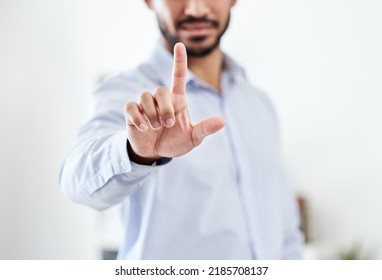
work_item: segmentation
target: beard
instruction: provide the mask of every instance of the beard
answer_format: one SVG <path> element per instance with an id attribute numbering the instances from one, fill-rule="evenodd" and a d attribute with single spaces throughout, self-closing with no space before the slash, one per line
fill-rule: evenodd
<path id="1" fill-rule="evenodd" d="M 188 57 L 203 57 L 208 55 L 214 50 L 219 47 L 220 41 L 222 37 L 226 31 L 229 25 L 230 20 L 230 16 L 229 14 L 226 24 L 220 33 L 216 37 L 213 43 L 207 46 L 199 48 L 193 48 L 186 45 L 186 49 Z M 169 31 L 166 25 L 163 20 L 162 20 L 157 16 L 158 25 L 161 33 L 167 44 L 172 51 L 176 43 L 181 42 L 181 39 L 176 35 L 172 35 Z M 187 17 L 187 18 L 180 20 L 175 23 L 175 29 L 178 30 L 182 27 L 183 24 L 188 23 L 193 23 L 197 22 L 202 23 L 207 23 L 211 24 L 215 28 L 219 28 L 219 23 L 216 21 L 204 18 Z M 194 37 L 189 40 L 194 43 L 203 42 L 206 38 L 204 35 L 199 37 Z"/>

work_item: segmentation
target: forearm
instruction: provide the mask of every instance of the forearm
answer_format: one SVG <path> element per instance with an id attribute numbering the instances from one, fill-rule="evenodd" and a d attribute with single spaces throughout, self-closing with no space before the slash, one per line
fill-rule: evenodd
<path id="1" fill-rule="evenodd" d="M 150 175 L 156 167 L 146 166 L 140 166 L 131 162 L 128 156 L 126 145 L 126 134 L 123 130 L 109 135 L 105 135 L 96 139 L 88 139 L 76 144 L 64 163 L 60 175 L 60 186 L 64 193 L 76 202 L 84 204 L 97 209 L 103 209 L 114 205 L 120 202 L 135 191 Z"/>

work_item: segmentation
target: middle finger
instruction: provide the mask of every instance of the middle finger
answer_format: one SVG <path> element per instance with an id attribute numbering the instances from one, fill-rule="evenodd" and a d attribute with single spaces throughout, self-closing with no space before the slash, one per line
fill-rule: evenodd
<path id="1" fill-rule="evenodd" d="M 149 121 L 150 125 L 153 129 L 158 129 L 162 126 L 161 125 L 160 117 L 156 108 L 154 97 L 150 92 L 143 92 L 140 96 L 140 105 Z"/>

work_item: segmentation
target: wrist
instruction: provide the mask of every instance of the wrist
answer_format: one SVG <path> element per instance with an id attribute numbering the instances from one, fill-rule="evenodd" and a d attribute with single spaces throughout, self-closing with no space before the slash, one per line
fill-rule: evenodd
<path id="1" fill-rule="evenodd" d="M 129 158 L 132 162 L 142 165 L 151 165 L 161 159 L 161 157 L 143 157 L 135 153 L 128 140 L 127 141 L 127 145 L 126 145 Z"/>

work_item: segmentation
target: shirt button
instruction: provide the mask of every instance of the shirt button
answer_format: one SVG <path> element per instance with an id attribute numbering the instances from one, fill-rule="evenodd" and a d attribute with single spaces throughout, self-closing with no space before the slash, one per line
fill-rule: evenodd
<path id="1" fill-rule="evenodd" d="M 121 160 L 120 165 L 123 170 L 127 170 L 127 166 L 125 162 L 123 160 L 122 162 Z"/>

